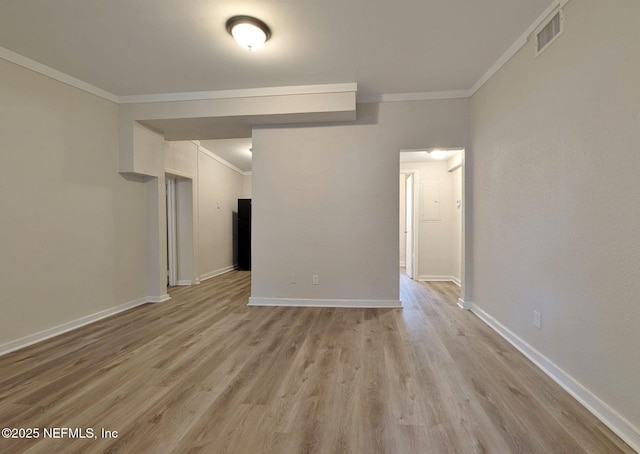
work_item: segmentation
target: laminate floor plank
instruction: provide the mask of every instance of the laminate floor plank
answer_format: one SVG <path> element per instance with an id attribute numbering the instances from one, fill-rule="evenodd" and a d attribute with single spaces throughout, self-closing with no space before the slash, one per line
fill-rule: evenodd
<path id="1" fill-rule="evenodd" d="M 0 357 L 0 426 L 22 428 L 44 427 L 93 428 L 97 438 L 0 439 L 0 453 L 278 453 L 363 453 L 457 453 L 633 453 L 628 446 L 527 359 L 472 314 L 456 307 L 459 288 L 450 283 L 418 283 L 401 274 L 402 310 L 274 307 L 248 307 L 251 273 L 235 271 L 193 286 L 170 288 L 171 300 L 161 304 L 146 304 L 32 346 Z M 102 438 L 101 428 L 118 432 L 117 438 Z"/>

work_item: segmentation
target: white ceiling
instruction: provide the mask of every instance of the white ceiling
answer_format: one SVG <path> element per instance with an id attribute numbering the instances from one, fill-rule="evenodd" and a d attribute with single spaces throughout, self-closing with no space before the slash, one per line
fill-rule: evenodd
<path id="1" fill-rule="evenodd" d="M 437 160 L 431 157 L 428 152 L 429 150 L 424 149 L 422 150 L 400 150 L 400 163 L 425 162 L 444 161 L 448 160 L 462 152 L 464 150 L 458 149 L 450 149 L 446 150 L 448 154 L 445 158 L 439 159 Z"/>
<path id="2" fill-rule="evenodd" d="M 206 149 L 234 166 L 244 172 L 250 172 L 252 169 L 252 154 L 250 150 L 252 146 L 252 138 L 242 138 L 240 139 L 229 139 L 207 140 L 201 140 L 200 145 Z"/>
<path id="3" fill-rule="evenodd" d="M 0 5 L 0 46 L 119 96 L 350 82 L 357 82 L 359 96 L 469 89 L 496 61 L 550 4 L 551 0 L 262 0 L 1 0 Z M 262 49 L 251 53 L 240 48 L 225 31 L 225 21 L 237 13 L 258 16 L 272 27 L 273 36 Z"/>

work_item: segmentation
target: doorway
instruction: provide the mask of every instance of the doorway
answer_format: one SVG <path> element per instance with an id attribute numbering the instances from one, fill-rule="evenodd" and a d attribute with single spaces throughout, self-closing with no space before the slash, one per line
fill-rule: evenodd
<path id="1" fill-rule="evenodd" d="M 194 228 L 194 208 L 193 179 L 181 177 L 165 173 L 166 197 L 167 271 L 167 286 L 191 285 L 197 283 L 196 268 L 195 242 L 196 234 Z"/>
<path id="2" fill-rule="evenodd" d="M 419 170 L 415 169 L 402 169 L 400 172 L 400 208 L 400 266 L 409 278 L 414 279 L 419 275 L 418 264 L 418 259 L 419 251 L 417 247 L 418 243 L 418 231 L 419 227 L 416 221 L 417 217 L 417 202 L 416 204 L 417 184 L 419 181 Z"/>
<path id="3" fill-rule="evenodd" d="M 178 281 L 178 275 L 177 268 L 178 264 L 177 241 L 177 220 L 176 197 L 176 179 L 167 176 L 165 183 L 166 187 L 166 211 L 167 253 L 167 286 L 176 286 Z"/>
<path id="4" fill-rule="evenodd" d="M 435 150 L 400 150 L 400 198 L 399 202 L 400 234 L 399 252 L 401 272 L 405 273 L 407 277 L 417 281 L 441 283 L 451 291 L 462 295 L 464 268 L 464 149 L 446 149 L 434 153 Z"/>

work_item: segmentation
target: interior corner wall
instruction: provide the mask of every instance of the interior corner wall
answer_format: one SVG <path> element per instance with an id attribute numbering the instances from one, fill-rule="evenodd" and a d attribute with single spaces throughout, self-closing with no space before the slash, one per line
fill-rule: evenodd
<path id="1" fill-rule="evenodd" d="M 351 124 L 324 126 L 253 128 L 252 297 L 328 300 L 399 300 L 398 251 L 399 225 L 399 151 L 404 148 L 435 147 L 466 147 L 469 122 L 469 100 L 455 99 L 358 105 L 358 122 Z M 312 285 L 313 274 L 319 275 L 319 285 Z M 297 284 L 290 284 L 290 274 L 296 274 Z"/>
<path id="2" fill-rule="evenodd" d="M 0 274 L 0 346 L 145 297 L 147 288 L 146 205 L 146 186 L 131 178 L 127 179 L 118 173 L 118 106 L 110 102 L 0 59 L 0 241 L 1 245 Z"/>
<path id="3" fill-rule="evenodd" d="M 198 193 L 199 269 L 202 279 L 206 279 L 222 273 L 231 269 L 237 265 L 237 252 L 235 248 L 235 242 L 238 198 L 243 198 L 244 176 L 214 159 L 204 151 L 198 151 Z M 215 153 L 213 148 L 210 152 Z"/>
<path id="4" fill-rule="evenodd" d="M 640 447 L 640 357 L 640 312 L 636 304 L 640 290 L 640 202 L 640 83 L 640 37 L 638 26 L 640 2 L 630 0 L 611 2 L 585 0 L 568 2 L 564 12 L 564 32 L 551 46 L 535 59 L 534 38 L 471 98 L 472 119 L 474 235 L 473 286 L 475 304 L 538 352 L 595 396 L 620 424 L 630 423 L 627 440 L 634 439 Z M 534 309 L 542 314 L 541 330 L 532 325 Z"/>

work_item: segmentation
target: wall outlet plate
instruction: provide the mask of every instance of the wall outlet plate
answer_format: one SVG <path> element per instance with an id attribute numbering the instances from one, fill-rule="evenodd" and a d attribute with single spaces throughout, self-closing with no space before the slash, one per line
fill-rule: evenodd
<path id="1" fill-rule="evenodd" d="M 533 311 L 533 323 L 536 328 L 541 329 L 541 313 L 536 311 Z"/>

